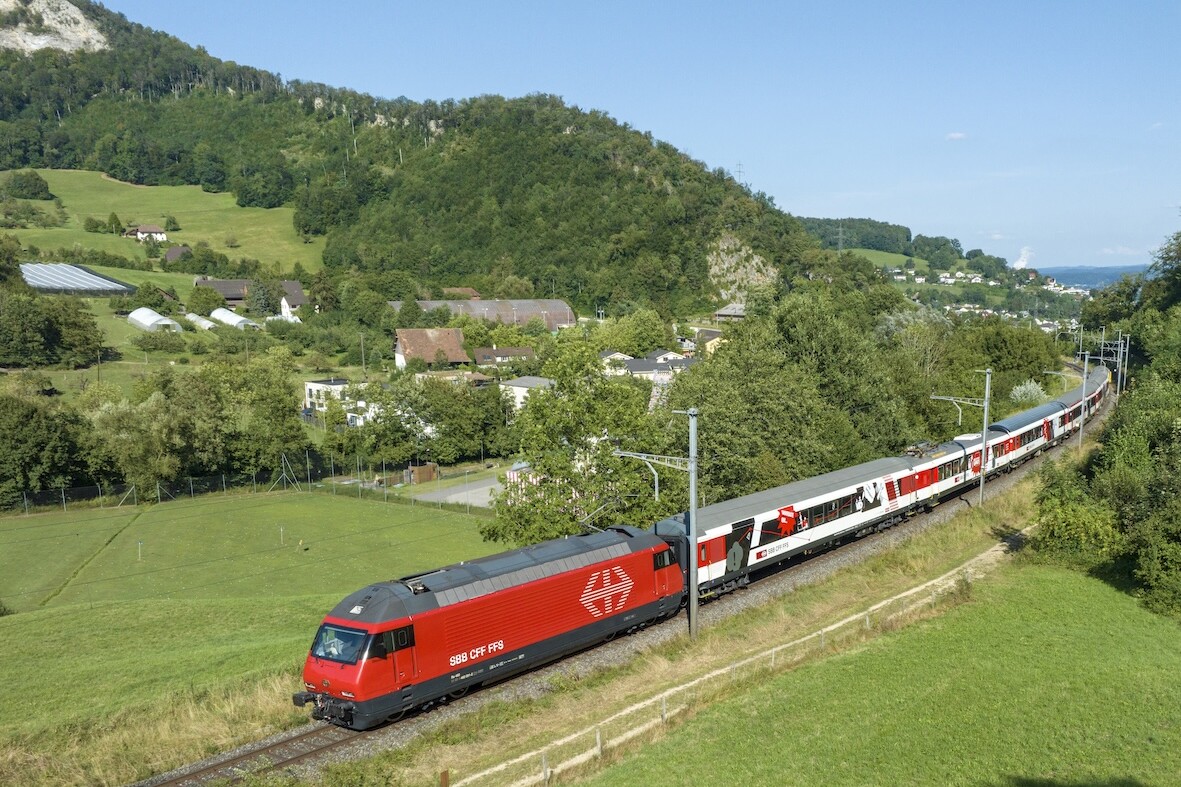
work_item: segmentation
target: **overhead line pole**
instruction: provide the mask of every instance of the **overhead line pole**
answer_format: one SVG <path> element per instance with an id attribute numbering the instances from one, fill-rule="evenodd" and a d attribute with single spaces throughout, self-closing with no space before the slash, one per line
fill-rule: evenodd
<path id="1" fill-rule="evenodd" d="M 686 606 L 691 641 L 696 640 L 698 631 L 698 599 L 697 530 L 696 526 L 697 508 L 697 409 L 692 407 L 686 411 L 672 411 L 678 414 L 689 415 L 689 457 L 677 457 L 615 450 L 612 455 L 638 459 L 647 465 L 655 477 L 655 499 L 659 501 L 659 484 L 658 475 L 653 465 L 657 464 L 689 472 L 689 509 L 687 513 L 686 532 L 688 547 L 686 555 L 686 579 L 690 586 L 686 588 L 687 597 Z"/>
<path id="2" fill-rule="evenodd" d="M 961 404 L 983 408 L 983 422 L 981 432 L 981 452 L 980 505 L 984 503 L 984 487 L 987 474 L 987 432 L 989 424 L 989 410 L 991 387 L 991 367 L 983 370 L 974 370 L 986 375 L 985 397 L 981 399 L 931 395 L 929 399 L 947 401 L 955 405 L 960 414 L 960 423 L 962 423 L 962 413 Z"/>

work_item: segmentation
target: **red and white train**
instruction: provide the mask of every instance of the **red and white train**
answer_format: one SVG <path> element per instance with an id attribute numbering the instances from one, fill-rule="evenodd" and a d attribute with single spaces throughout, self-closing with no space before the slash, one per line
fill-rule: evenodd
<path id="1" fill-rule="evenodd" d="M 1070 437 L 1104 402 L 1111 375 L 1100 366 L 1079 387 L 1056 400 L 991 424 L 983 452 L 980 435 L 965 435 L 914 455 L 880 459 L 698 509 L 696 542 L 690 551 L 685 514 L 661 521 L 650 530 L 625 527 L 553 540 L 396 580 L 372 584 L 348 596 L 329 613 L 315 636 L 303 673 L 305 690 L 292 696 L 297 707 L 312 703 L 312 717 L 357 729 L 369 728 L 419 707 L 465 694 L 472 687 L 504 678 L 676 614 L 685 602 L 693 562 L 698 595 L 704 599 L 749 583 L 753 571 L 887 527 L 979 483 L 980 473 L 999 473 Z"/>

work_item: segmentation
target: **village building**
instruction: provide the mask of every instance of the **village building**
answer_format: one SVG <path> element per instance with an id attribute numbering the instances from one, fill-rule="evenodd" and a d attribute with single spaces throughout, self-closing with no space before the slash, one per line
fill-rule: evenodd
<path id="1" fill-rule="evenodd" d="M 395 364 L 397 368 L 404 369 L 409 361 L 419 359 L 429 366 L 441 362 L 449 366 L 471 363 L 471 359 L 463 348 L 463 335 L 461 330 L 453 328 L 433 328 L 429 329 L 396 329 Z"/>

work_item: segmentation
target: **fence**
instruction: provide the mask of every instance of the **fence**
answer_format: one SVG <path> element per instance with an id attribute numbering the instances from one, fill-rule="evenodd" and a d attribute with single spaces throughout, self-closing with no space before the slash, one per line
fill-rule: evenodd
<path id="1" fill-rule="evenodd" d="M 415 505 L 428 504 L 415 499 L 415 491 L 427 488 L 423 478 L 429 478 L 432 485 L 439 485 L 445 477 L 453 479 L 467 475 L 467 471 L 452 471 L 448 474 L 431 463 L 429 473 L 420 468 L 387 467 L 384 463 L 373 464 L 362 460 L 341 464 L 331 457 L 325 459 L 307 454 L 300 463 L 291 463 L 285 454 L 278 470 L 244 474 L 225 474 L 160 481 L 148 486 L 129 484 L 100 484 L 78 487 L 61 487 L 36 491 L 0 489 L 0 512 L 21 512 L 25 514 L 54 509 L 65 511 L 74 508 L 111 508 L 149 503 L 160 503 L 217 494 L 223 495 L 281 491 L 293 491 L 349 495 L 364 499 Z M 472 511 L 470 504 L 436 502 L 429 505 L 443 509 Z M 406 478 L 415 483 L 389 481 Z"/>
<path id="2" fill-rule="evenodd" d="M 1008 548 L 1002 543 L 948 573 L 806 635 L 766 649 L 699 676 L 625 708 L 585 728 L 536 749 L 454 782 L 454 787 L 481 784 L 505 784 L 522 787 L 548 784 L 555 777 L 588 765 L 602 758 L 606 752 L 647 736 L 655 736 L 669 720 L 707 702 L 732 693 L 734 685 L 782 672 L 809 658 L 822 655 L 877 632 L 900 626 L 935 606 L 942 597 L 964 592 L 972 580 L 986 572 Z M 440 783 L 451 784 L 451 773 L 443 772 Z"/>

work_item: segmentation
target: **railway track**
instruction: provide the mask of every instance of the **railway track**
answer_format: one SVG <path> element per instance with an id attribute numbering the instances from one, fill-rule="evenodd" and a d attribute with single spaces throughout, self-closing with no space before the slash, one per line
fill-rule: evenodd
<path id="1" fill-rule="evenodd" d="M 289 735 L 214 762 L 204 763 L 183 773 L 176 773 L 141 783 L 153 787 L 194 787 L 214 781 L 234 783 L 247 776 L 257 776 L 272 772 L 287 770 L 356 744 L 368 734 L 321 723 L 293 735 Z"/>
<path id="2" fill-rule="evenodd" d="M 323 724 L 240 750 L 216 761 L 201 763 L 183 772 L 175 772 L 140 783 L 136 787 L 159 787 L 163 785 L 201 785 L 217 780 L 234 782 L 248 776 L 287 771 L 302 765 L 316 768 L 332 755 L 357 746 L 357 756 L 400 747 L 445 721 L 474 710 L 486 702 L 547 693 L 547 681 L 556 674 L 589 673 L 626 659 L 640 651 L 678 636 L 683 628 L 673 621 L 583 652 L 488 688 L 461 700 L 436 704 L 429 713 L 415 713 L 399 723 L 359 732 Z M 796 588 L 818 582 L 845 566 L 860 562 L 954 516 L 957 503 L 971 507 L 975 498 L 973 489 L 945 501 L 931 512 L 917 515 L 892 528 L 768 571 L 764 577 L 743 591 L 727 595 L 702 607 L 704 625 L 761 605 Z M 986 497 L 1003 494 L 1022 477 L 1059 452 L 1051 449 L 988 481 Z M 1109 403 L 1096 414 L 1095 423 L 1100 423 L 1112 412 Z"/>

